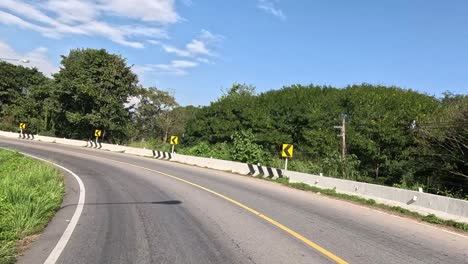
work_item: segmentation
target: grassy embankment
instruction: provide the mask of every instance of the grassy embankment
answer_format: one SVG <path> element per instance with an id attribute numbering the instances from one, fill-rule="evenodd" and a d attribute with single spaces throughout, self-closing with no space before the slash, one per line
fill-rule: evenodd
<path id="1" fill-rule="evenodd" d="M 64 190 L 63 178 L 57 169 L 50 165 L 24 156 L 16 152 L 0 149 L 0 264 L 5 264 L 14 263 L 18 254 L 33 240 L 38 236 L 34 236 L 42 231 L 52 217 L 59 208 L 63 198 Z"/>

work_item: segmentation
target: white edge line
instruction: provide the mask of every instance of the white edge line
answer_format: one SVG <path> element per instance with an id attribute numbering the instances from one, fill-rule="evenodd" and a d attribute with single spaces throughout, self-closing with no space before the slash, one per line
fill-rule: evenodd
<path id="1" fill-rule="evenodd" d="M 355 204 L 345 200 L 341 200 L 353 205 L 372 211 L 382 214 L 401 219 L 409 221 L 416 224 L 440 231 L 463 238 L 468 239 L 468 236 L 467 236 L 454 232 L 441 228 L 428 224 L 419 222 L 413 219 L 406 217 L 398 216 L 398 215 L 385 212 L 372 208 L 361 205 Z M 71 226 L 72 222 L 77 214 L 78 208 L 81 204 L 80 212 L 77 217 L 76 221 L 77 223 L 83 208 L 84 201 L 85 191 L 84 185 L 79 177 L 75 174 L 69 170 L 61 166 L 47 160 L 42 159 L 28 154 L 22 153 L 23 154 L 52 164 L 65 170 L 73 175 L 77 180 L 80 186 L 80 195 L 79 201 L 83 198 L 83 202 L 79 203 L 74 215 L 67 228 Z M 44 264 L 54 264 L 63 249 L 68 241 L 76 225 L 76 222 L 73 227 L 70 232 L 66 241 L 54 262 L 46 262 L 51 257 L 53 252 L 55 251 L 63 237 L 65 234 L 65 232 L 56 247 Z M 184 165 L 193 166 L 195 165 L 183 163 Z M 319 196 L 324 197 L 331 199 L 333 198 L 321 195 Z M 318 195 L 313 192 L 310 193 Z M 81 194 L 83 194 L 83 197 L 81 197 Z M 55 150 L 57 149 L 51 148 Z"/>
<path id="2" fill-rule="evenodd" d="M 310 192 L 315 195 L 319 195 L 320 197 L 348 203 L 357 207 L 371 211 L 382 214 L 392 217 L 407 221 L 409 221 L 415 224 L 430 228 L 447 233 L 453 235 L 468 239 L 468 236 L 458 233 L 447 230 L 443 228 L 440 228 L 436 226 L 434 226 L 428 223 L 420 222 L 417 220 L 413 219 L 409 217 L 402 216 L 395 214 L 389 213 L 381 210 L 355 203 L 350 202 L 352 201 L 346 200 L 336 199 L 332 197 L 315 193 L 316 192 Z M 384 204 L 385 206 L 384 202 L 379 204 Z"/>
<path id="3" fill-rule="evenodd" d="M 365 208 L 372 211 L 387 215 L 393 217 L 405 220 L 409 220 L 416 224 L 434 229 L 445 232 L 446 233 L 458 236 L 463 238 L 468 239 L 468 236 L 454 232 L 444 229 L 424 223 L 416 221 L 416 220 L 406 217 L 404 217 L 397 215 L 381 211 L 376 209 L 358 205 L 359 206 L 363 208 Z"/>
<path id="4" fill-rule="evenodd" d="M 67 227 L 54 248 L 45 261 L 44 264 L 55 264 L 66 246 L 77 224 L 82 212 L 84 206 L 85 200 L 85 187 L 80 177 L 70 170 L 66 168 L 51 161 L 46 160 L 32 155 L 26 154 L 21 152 L 23 155 L 31 157 L 35 159 L 43 161 L 51 164 L 69 173 L 74 176 L 78 183 L 80 189 L 78 203 L 74 213 Z"/>

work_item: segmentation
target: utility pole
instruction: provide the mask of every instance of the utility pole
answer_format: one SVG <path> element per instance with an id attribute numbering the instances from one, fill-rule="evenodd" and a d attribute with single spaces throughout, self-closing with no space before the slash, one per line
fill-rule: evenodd
<path id="1" fill-rule="evenodd" d="M 341 116 L 342 120 L 342 125 L 340 126 L 334 126 L 334 128 L 339 129 L 340 129 L 341 133 L 337 136 L 342 138 L 342 160 L 343 162 L 346 158 L 346 114 L 342 114 Z"/>
<path id="2" fill-rule="evenodd" d="M 342 133 L 341 138 L 342 136 L 342 159 L 343 161 L 346 160 L 346 115 L 342 115 L 342 130 L 341 128 Z"/>

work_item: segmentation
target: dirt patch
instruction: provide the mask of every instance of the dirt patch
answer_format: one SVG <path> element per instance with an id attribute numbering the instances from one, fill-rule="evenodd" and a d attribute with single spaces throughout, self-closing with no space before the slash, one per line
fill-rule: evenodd
<path id="1" fill-rule="evenodd" d="M 20 240 L 16 242 L 17 250 L 17 255 L 20 256 L 28 249 L 31 247 L 32 243 L 38 240 L 40 236 L 40 234 L 35 234 L 33 235 L 27 236 Z"/>

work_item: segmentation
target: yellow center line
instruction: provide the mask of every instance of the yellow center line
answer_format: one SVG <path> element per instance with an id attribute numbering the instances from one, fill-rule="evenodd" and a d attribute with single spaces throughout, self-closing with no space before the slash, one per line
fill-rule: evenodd
<path id="1" fill-rule="evenodd" d="M 238 206 L 259 217 L 263 219 L 294 237 L 306 244 L 312 248 L 318 251 L 332 260 L 339 264 L 347 264 L 349 263 L 335 255 L 329 251 L 310 240 L 293 230 L 289 228 L 269 217 L 249 207 L 238 201 L 212 190 L 192 182 L 183 179 L 160 171 L 136 165 L 129 163 L 116 160 L 93 155 L 85 154 L 81 153 L 77 153 L 77 154 L 90 157 L 107 160 L 127 165 L 141 169 L 157 173 L 185 183 L 215 195 Z"/>

